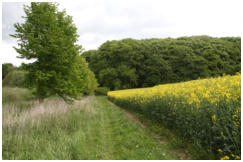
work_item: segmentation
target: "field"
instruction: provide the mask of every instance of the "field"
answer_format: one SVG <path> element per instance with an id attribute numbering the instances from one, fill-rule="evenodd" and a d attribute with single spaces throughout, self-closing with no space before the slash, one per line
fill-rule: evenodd
<path id="1" fill-rule="evenodd" d="M 196 80 L 181 83 L 160 85 L 150 88 L 145 88 L 126 90 L 114 91 L 108 92 L 109 99 L 118 105 L 141 114 L 146 118 L 151 119 L 159 123 L 162 123 L 165 127 L 176 130 L 180 134 L 187 139 L 189 139 L 194 143 L 199 146 L 217 154 L 219 159 L 240 159 L 241 147 L 241 75 L 238 74 L 234 76 L 225 76 L 216 78 Z"/>
<path id="2" fill-rule="evenodd" d="M 21 88 L 3 88 L 3 126 L 2 130 L 3 138 L 2 148 L 3 152 L 2 155 L 3 159 L 92 159 L 176 159 L 180 159 L 179 155 L 176 151 L 172 149 L 166 144 L 161 143 L 160 137 L 152 135 L 150 131 L 141 127 L 141 126 L 132 120 L 120 110 L 108 103 L 105 96 L 101 96 L 97 97 L 93 96 L 86 97 L 78 101 L 71 105 L 66 104 L 63 100 L 55 97 L 47 99 L 44 104 L 44 109 L 40 109 L 28 90 Z M 11 98 L 11 102 L 7 98 Z M 28 96 L 26 98 L 22 96 Z"/>
<path id="3" fill-rule="evenodd" d="M 77 3 L 62 2 L 58 3 L 54 2 L 8 3 L 3 2 L 3 47 L 5 52 L 2 67 L 2 159 L 7 160 L 220 160 L 241 160 L 241 39 L 239 32 L 237 5 L 221 4 L 216 9 L 211 7 L 213 3 L 200 5 L 200 2 L 172 3 L 164 1 L 153 2 L 149 1 L 140 2 L 115 1 L 100 2 L 76 1 Z"/>
<path id="4" fill-rule="evenodd" d="M 225 76 L 216 78 L 196 80 L 186 82 L 160 85 L 149 88 L 132 89 L 115 91 L 108 92 L 108 101 L 106 96 L 87 96 L 77 100 L 72 104 L 65 103 L 60 97 L 50 97 L 45 100 L 43 107 L 40 107 L 32 92 L 24 88 L 17 88 L 3 87 L 3 104 L 2 111 L 3 115 L 2 136 L 2 155 L 3 159 L 78 159 L 82 160 L 87 159 L 108 159 L 112 160 L 121 159 L 128 159 L 132 160 L 139 159 L 161 159 L 240 159 L 241 154 L 241 105 L 240 86 L 241 74 L 233 76 Z"/>

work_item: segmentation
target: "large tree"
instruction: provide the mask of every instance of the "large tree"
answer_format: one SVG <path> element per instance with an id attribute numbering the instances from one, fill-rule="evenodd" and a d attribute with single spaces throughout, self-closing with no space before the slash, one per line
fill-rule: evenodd
<path id="1" fill-rule="evenodd" d="M 32 2 L 30 6 L 24 6 L 24 10 L 26 15 L 24 18 L 25 22 L 21 24 L 17 22 L 14 26 L 16 30 L 16 33 L 10 36 L 17 38 L 19 48 L 14 47 L 20 55 L 19 57 L 35 61 L 32 63 L 23 65 L 23 69 L 27 71 L 27 80 L 30 87 L 36 88 L 39 101 L 41 104 L 44 98 L 55 94 L 65 99 L 74 98 L 82 94 L 85 90 L 86 85 L 85 81 L 87 76 L 86 66 L 79 65 L 86 62 L 79 57 L 82 47 L 76 44 L 78 38 L 77 29 L 73 23 L 71 16 L 66 15 L 66 11 L 58 11 L 58 6 L 56 3 L 40 2 Z"/>

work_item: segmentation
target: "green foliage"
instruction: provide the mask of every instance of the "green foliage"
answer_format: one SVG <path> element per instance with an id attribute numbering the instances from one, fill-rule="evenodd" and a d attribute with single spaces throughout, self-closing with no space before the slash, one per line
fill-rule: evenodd
<path id="1" fill-rule="evenodd" d="M 128 39 L 108 41 L 101 45 L 98 50 L 92 50 L 84 52 L 82 55 L 89 64 L 89 66 L 95 74 L 100 85 L 108 87 L 112 90 L 132 88 L 153 86 L 153 85 L 165 83 L 171 83 L 192 80 L 200 78 L 206 78 L 212 76 L 217 76 L 225 74 L 234 74 L 240 71 L 241 67 L 241 38 L 237 37 L 231 37 L 215 38 L 207 36 L 193 36 L 191 37 L 182 37 L 175 39 L 170 38 L 162 39 L 144 39 L 142 40 Z"/>
<path id="2" fill-rule="evenodd" d="M 27 72 L 18 70 L 14 70 L 10 72 L 9 72 L 5 77 L 2 82 L 3 87 L 4 86 L 15 87 L 25 87 L 25 79 L 26 73 Z"/>
<path id="3" fill-rule="evenodd" d="M 11 63 L 5 63 L 3 64 L 2 65 L 2 81 L 7 75 L 7 74 L 16 69 L 15 68 Z"/>
<path id="4" fill-rule="evenodd" d="M 28 89 L 24 88 L 12 87 L 3 87 L 2 90 L 2 104 L 5 105 L 9 104 L 10 105 L 17 105 L 19 110 L 17 111 L 21 111 L 22 109 L 31 108 L 29 107 L 33 106 L 35 97 L 34 98 L 33 92 Z"/>
<path id="5" fill-rule="evenodd" d="M 81 51 L 82 47 L 76 44 L 78 38 L 77 29 L 73 23 L 71 16 L 66 15 L 66 11 L 58 11 L 56 3 L 40 2 L 41 3 L 32 2 L 30 6 L 25 6 L 24 10 L 26 15 L 24 18 L 25 22 L 22 24 L 16 23 L 14 26 L 16 30 L 16 34 L 10 36 L 18 39 L 20 48 L 15 47 L 16 51 L 20 54 L 20 58 L 36 60 L 32 63 L 24 64 L 20 67 L 27 71 L 27 83 L 29 87 L 33 87 L 37 90 L 37 94 L 40 100 L 49 96 L 56 94 L 65 99 L 76 98 L 84 93 L 87 87 L 87 67 L 85 61 L 78 55 Z"/>
<path id="6" fill-rule="evenodd" d="M 108 87 L 99 87 L 95 89 L 95 95 L 102 95 L 106 96 L 107 94 L 110 90 Z"/>
<path id="7" fill-rule="evenodd" d="M 85 94 L 93 94 L 95 89 L 97 88 L 98 84 L 95 77 L 94 73 L 88 68 L 88 65 L 83 57 L 78 56 L 77 59 L 76 63 L 73 63 L 78 67 L 74 68 L 78 71 L 74 72 L 74 70 L 72 73 L 74 78 L 78 76 L 79 77 L 80 77 L 79 80 L 80 80 L 84 83 L 82 84 L 79 83 L 81 82 L 74 82 L 78 85 L 75 86 L 79 87 L 78 89 L 82 91 Z M 75 76 L 76 74 L 77 76 Z"/>
<path id="8" fill-rule="evenodd" d="M 168 145 L 170 149 L 183 151 L 183 152 L 179 154 L 185 156 L 189 161 L 189 159 L 198 160 L 210 160 L 217 159 L 217 155 L 210 150 L 208 150 L 201 146 L 197 145 L 196 145 L 183 137 L 181 133 L 176 130 L 166 128 L 164 124 L 162 123 L 156 122 L 155 120 L 147 118 L 145 114 L 137 113 L 139 112 L 132 110 L 134 109 L 126 109 L 126 110 L 140 120 L 142 124 L 144 124 L 150 132 L 158 135 L 162 137 L 163 140 L 169 141 Z M 181 154 L 184 153 L 186 154 Z"/>
<path id="9" fill-rule="evenodd" d="M 88 69 L 87 82 L 87 87 L 84 93 L 85 94 L 89 95 L 93 95 L 94 93 L 94 92 L 98 86 L 98 85 L 97 81 L 93 72 L 87 68 Z"/>
<path id="10" fill-rule="evenodd" d="M 25 114 L 18 114 L 13 117 L 8 113 L 3 118 L 9 120 L 3 120 L 2 137 L 2 159 L 30 159 L 37 160 L 64 159 L 69 160 L 73 159 L 86 160 L 123 160 L 128 159 L 133 160 L 178 159 L 177 155 L 165 145 L 159 143 L 159 139 L 155 138 L 147 131 L 143 129 L 133 121 L 129 119 L 126 115 L 108 103 L 105 97 L 91 97 L 83 104 L 68 106 L 59 100 L 51 100 L 47 102 L 45 107 L 49 107 L 44 114 L 39 113 L 35 111 L 35 116 L 26 117 Z M 67 107 L 69 111 L 59 111 L 65 108 Z M 3 105 L 3 109 L 5 112 L 7 107 Z M 14 123 L 8 125 L 8 121 Z M 21 122 L 12 122 L 14 121 L 23 121 Z M 25 121 L 21 120 L 25 117 Z"/>

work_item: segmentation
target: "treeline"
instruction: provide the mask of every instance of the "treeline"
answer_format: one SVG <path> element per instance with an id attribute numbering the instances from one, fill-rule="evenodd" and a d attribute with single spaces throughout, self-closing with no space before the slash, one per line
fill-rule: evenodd
<path id="1" fill-rule="evenodd" d="M 21 66 L 17 67 L 10 63 L 5 63 L 3 64 L 2 65 L 2 85 L 6 87 L 12 87 L 29 88 L 29 83 L 28 72 L 24 69 L 26 65 L 27 64 L 22 64 Z M 82 82 L 80 90 L 82 94 L 88 95 L 93 94 L 98 85 L 97 81 L 93 72 L 89 69 L 87 64 L 85 60 L 81 57 L 79 55 L 80 60 L 79 65 L 78 64 L 80 73 L 79 77 L 82 78 Z"/>
<path id="2" fill-rule="evenodd" d="M 24 71 L 19 67 L 17 67 L 10 63 L 5 63 L 3 64 L 2 65 L 2 84 L 3 86 L 18 87 L 25 87 L 25 85 L 24 81 L 26 72 Z"/>
<path id="3" fill-rule="evenodd" d="M 128 38 L 128 39 L 108 41 L 101 45 L 98 50 L 90 50 L 83 53 L 82 55 L 88 63 L 90 68 L 95 74 L 101 87 L 108 87 L 112 90 L 133 88 L 154 86 L 158 84 L 179 82 L 227 74 L 234 74 L 241 70 L 241 37 L 229 37 L 217 38 L 206 36 L 193 36 L 191 37 L 182 37 L 175 39 L 170 38 L 162 39 L 149 39 L 137 40 Z"/>

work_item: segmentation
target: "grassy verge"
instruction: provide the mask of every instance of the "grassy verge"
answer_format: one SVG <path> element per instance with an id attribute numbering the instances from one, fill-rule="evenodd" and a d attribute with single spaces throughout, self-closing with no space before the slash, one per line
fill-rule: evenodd
<path id="1" fill-rule="evenodd" d="M 18 105 L 18 110 L 21 111 L 25 109 L 28 109 L 37 103 L 35 102 L 34 98 L 35 98 L 32 92 L 32 91 L 29 90 L 25 88 L 11 87 L 3 87 L 2 90 L 2 104 L 6 106 L 6 105 L 10 106 L 10 107 L 14 105 Z"/>
<path id="2" fill-rule="evenodd" d="M 145 125 L 148 130 L 151 134 L 155 134 L 159 136 L 161 140 L 166 141 L 168 142 L 167 147 L 168 145 L 169 149 L 173 150 L 178 154 L 183 154 L 180 156 L 185 156 L 189 159 L 204 160 L 213 159 L 217 159 L 217 155 L 216 155 L 210 150 L 208 150 L 196 143 L 193 143 L 187 139 L 186 140 L 183 136 L 182 137 L 178 131 L 169 129 L 164 126 L 164 125 L 153 120 L 147 118 L 141 114 L 137 112 L 133 111 L 129 109 L 125 109 L 137 118 L 138 118 L 141 123 Z"/>
<path id="3" fill-rule="evenodd" d="M 119 110 L 115 108 L 107 102 L 106 97 L 96 97 L 92 96 L 84 99 L 71 105 L 68 105 L 59 99 L 50 99 L 45 101 L 45 110 L 40 110 L 35 106 L 25 111 L 5 111 L 10 108 L 3 104 L 3 110 L 7 113 L 3 113 L 2 144 L 2 155 L 3 159 L 88 159 L 171 159 L 177 159 L 177 157 L 171 149 L 166 145 L 160 144 L 158 139 L 151 136 L 149 132 L 143 129 L 131 120 Z M 17 110 L 18 105 L 14 105 Z"/>

